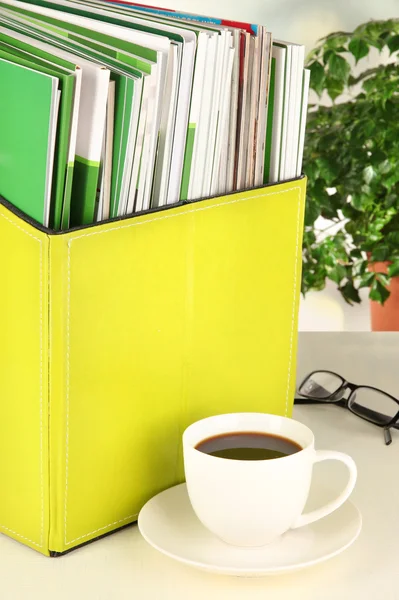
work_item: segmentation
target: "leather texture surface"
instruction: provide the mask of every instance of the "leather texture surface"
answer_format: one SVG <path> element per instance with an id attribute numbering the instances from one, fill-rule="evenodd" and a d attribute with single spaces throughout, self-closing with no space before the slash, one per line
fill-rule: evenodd
<path id="1" fill-rule="evenodd" d="M 29 225 L 0 205 L 0 479 L 1 483 L 0 504 L 0 531 L 44 553 L 48 551 L 48 527 L 49 523 L 48 488 L 48 268 L 49 242 L 48 236 Z"/>
<path id="2" fill-rule="evenodd" d="M 124 220 L 57 235 L 39 232 L 0 206 L 1 264 L 1 329 L 7 332 L 1 339 L 0 354 L 3 375 L 0 381 L 0 472 L 6 484 L 0 497 L 0 529 L 43 552 L 63 552 L 135 520 L 141 507 L 151 496 L 183 479 L 181 436 L 185 426 L 202 417 L 223 412 L 260 411 L 291 415 L 294 391 L 298 304 L 300 289 L 302 228 L 306 180 L 301 180 L 206 200 Z"/>

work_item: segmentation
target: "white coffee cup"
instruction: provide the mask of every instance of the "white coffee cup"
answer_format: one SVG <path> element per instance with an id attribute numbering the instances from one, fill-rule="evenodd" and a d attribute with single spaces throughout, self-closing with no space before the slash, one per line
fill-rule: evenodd
<path id="1" fill-rule="evenodd" d="M 356 465 L 351 457 L 341 452 L 314 449 L 314 435 L 306 425 L 292 419 L 264 413 L 236 413 L 214 416 L 198 421 L 187 428 L 183 435 L 184 464 L 188 494 L 195 513 L 204 526 L 224 541 L 232 545 L 253 547 L 267 544 L 274 541 L 286 531 L 307 525 L 328 515 L 340 507 L 352 493 L 357 477 Z M 197 445 L 206 439 L 217 435 L 238 432 L 254 432 L 278 435 L 298 443 L 302 450 L 280 458 L 265 460 L 236 460 L 216 457 L 196 449 Z M 349 480 L 344 490 L 337 498 L 321 508 L 302 514 L 309 494 L 313 465 L 324 460 L 338 460 L 343 462 L 349 470 Z"/>

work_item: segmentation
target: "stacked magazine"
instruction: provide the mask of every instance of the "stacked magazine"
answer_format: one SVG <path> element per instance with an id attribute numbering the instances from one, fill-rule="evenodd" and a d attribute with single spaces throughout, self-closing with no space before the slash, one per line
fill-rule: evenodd
<path id="1" fill-rule="evenodd" d="M 39 223 L 56 230 L 62 230 L 164 206 L 232 192 L 298 177 L 301 173 L 310 72 L 304 68 L 304 46 L 275 40 L 265 27 L 125 3 L 113 3 L 95 0 L 40 0 L 30 3 L 13 0 L 0 0 L 0 79 L 2 83 L 0 102 L 0 155 L 7 159 L 0 161 L 0 195 Z"/>

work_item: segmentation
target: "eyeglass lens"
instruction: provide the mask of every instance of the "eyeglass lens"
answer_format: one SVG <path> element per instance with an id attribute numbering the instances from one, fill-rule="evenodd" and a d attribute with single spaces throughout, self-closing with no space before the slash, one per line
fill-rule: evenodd
<path id="1" fill-rule="evenodd" d="M 332 373 L 323 371 L 319 371 L 310 375 L 302 384 L 299 390 L 299 393 L 310 398 L 319 399 L 327 399 L 341 387 L 343 381 L 340 377 Z"/>
<path id="2" fill-rule="evenodd" d="M 359 387 L 351 396 L 347 407 L 353 412 L 359 416 L 367 419 L 379 424 L 385 424 L 391 421 L 397 414 L 399 407 L 398 403 L 382 392 L 366 387 Z"/>

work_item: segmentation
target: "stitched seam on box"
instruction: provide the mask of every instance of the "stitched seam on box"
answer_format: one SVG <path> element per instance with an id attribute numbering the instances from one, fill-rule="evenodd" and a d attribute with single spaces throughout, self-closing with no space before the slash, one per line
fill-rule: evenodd
<path id="1" fill-rule="evenodd" d="M 67 542 L 66 541 L 66 545 L 69 545 L 75 542 L 87 537 L 89 535 L 95 534 L 108 528 L 121 523 L 130 519 L 137 519 L 138 515 L 138 513 L 137 513 L 116 521 L 93 531 L 88 534 L 85 534 Z"/>
<path id="2" fill-rule="evenodd" d="M 34 239 L 40 243 L 41 244 L 42 244 L 42 240 L 33 235 L 29 232 L 21 227 L 13 221 L 6 216 L 4 214 L 0 213 L 0 216 L 11 224 L 16 228 L 18 229 L 30 237 Z"/>
<path id="3" fill-rule="evenodd" d="M 65 444 L 66 442 L 65 455 L 65 488 L 64 511 L 64 542 L 66 546 L 73 542 L 67 542 L 67 509 L 68 489 L 69 467 L 69 400 L 70 378 L 70 288 L 71 290 L 70 282 L 71 242 L 68 242 L 67 261 L 67 313 L 66 336 L 67 340 L 66 355 L 66 433 Z"/>
<path id="4" fill-rule="evenodd" d="M 44 485 L 43 462 L 43 246 L 40 241 L 40 293 L 39 297 L 40 305 L 40 458 L 41 500 L 41 531 L 40 544 L 43 548 L 44 526 Z"/>
<path id="5" fill-rule="evenodd" d="M 71 243 L 76 240 L 104 234 L 123 229 L 126 229 L 131 227 L 145 225 L 153 222 L 176 218 L 184 216 L 188 214 L 205 211 L 223 206 L 226 206 L 251 200 L 263 197 L 285 194 L 291 191 L 300 190 L 300 186 L 295 186 L 281 191 L 259 194 L 251 196 L 248 196 L 227 202 L 223 202 L 216 204 L 184 211 L 174 215 L 167 215 L 129 224 L 111 228 L 95 232 L 86 233 L 72 238 L 69 243 Z"/>
<path id="6" fill-rule="evenodd" d="M 43 466 L 43 249 L 42 240 L 33 235 L 29 232 L 4 215 L 0 213 L 0 216 L 26 235 L 39 242 L 40 246 L 40 296 L 39 300 L 40 304 L 40 474 L 41 516 L 41 523 L 40 544 L 21 534 L 20 534 L 13 530 L 2 525 L 0 525 L 1 529 L 10 533 L 40 548 L 43 548 L 44 530 L 44 489 Z"/>
<path id="7" fill-rule="evenodd" d="M 20 538 L 29 542 L 33 545 L 37 546 L 39 548 L 43 548 L 42 544 L 40 544 L 34 541 L 29 538 L 18 533 L 13 530 L 2 525 L 0 525 L 0 530 L 6 532 L 8 532 L 19 538 Z"/>
<path id="8" fill-rule="evenodd" d="M 68 243 L 68 272 L 67 279 L 68 283 L 67 316 L 67 349 L 66 354 L 67 358 L 66 379 L 66 444 L 66 478 L 65 493 L 64 516 L 64 542 L 66 546 L 78 541 L 114 525 L 130 519 L 138 515 L 132 515 L 85 534 L 67 542 L 67 506 L 68 484 L 69 454 L 69 382 L 70 369 L 69 367 L 70 347 L 70 272 L 70 259 L 72 242 L 80 239 L 108 233 L 119 230 L 147 224 L 154 222 L 175 218 L 189 214 L 208 210 L 224 206 L 240 203 L 259 198 L 264 198 L 277 195 L 286 194 L 292 191 L 297 191 L 299 201 L 300 195 L 300 186 L 295 186 L 280 191 L 258 194 L 250 196 L 246 196 L 227 202 L 223 202 L 205 207 L 200 207 L 184 211 L 174 215 L 167 215 L 104 230 L 80 235 L 69 240 Z M 300 213 L 299 206 L 297 216 L 297 244 L 295 260 L 295 268 L 297 259 L 299 232 L 299 219 Z M 293 332 L 291 330 L 291 339 L 290 358 L 292 355 Z M 295 269 L 295 289 L 296 291 L 296 276 L 297 272 Z M 295 316 L 295 300 L 294 298 L 293 310 Z M 286 391 L 288 397 L 289 386 Z"/>
<path id="9" fill-rule="evenodd" d="M 298 194 L 297 201 L 298 205 L 297 214 L 297 220 L 296 243 L 294 267 L 293 299 L 291 323 L 291 328 L 290 345 L 288 365 L 288 371 L 286 395 L 285 410 L 285 417 L 288 413 L 288 403 L 291 377 L 292 357 L 293 344 L 294 336 L 296 307 L 297 287 L 297 278 L 298 266 L 297 261 L 298 261 L 300 229 L 299 222 L 300 224 L 300 215 L 301 209 L 300 192 L 298 187 Z"/>

